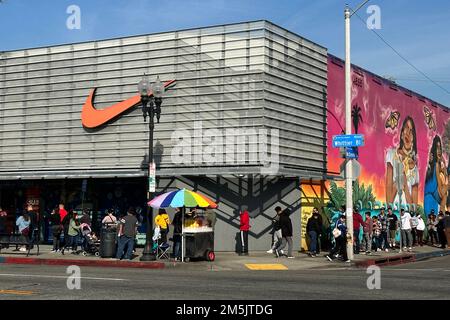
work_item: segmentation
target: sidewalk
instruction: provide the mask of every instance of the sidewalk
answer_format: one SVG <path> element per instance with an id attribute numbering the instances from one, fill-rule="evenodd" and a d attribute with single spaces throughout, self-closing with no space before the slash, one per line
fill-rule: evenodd
<path id="1" fill-rule="evenodd" d="M 143 248 L 138 248 L 132 261 L 121 261 L 111 258 L 103 258 L 70 254 L 50 253 L 52 247 L 48 245 L 41 245 L 39 256 L 34 249 L 28 258 L 24 253 L 15 252 L 11 249 L 3 249 L 0 258 L 0 263 L 13 264 L 44 265 L 72 265 L 98 267 L 161 269 L 165 268 L 172 269 L 206 271 L 229 271 L 262 270 L 295 270 L 341 268 L 356 267 L 366 267 L 370 265 L 389 265 L 410 262 L 450 254 L 450 250 L 427 246 L 414 248 L 413 252 L 400 254 L 396 251 L 384 252 L 376 252 L 371 255 L 360 254 L 350 263 L 336 261 L 330 262 L 325 258 L 326 252 L 322 252 L 319 256 L 312 258 L 303 253 L 295 253 L 295 259 L 288 259 L 284 257 L 277 258 L 264 252 L 250 252 L 250 256 L 240 256 L 232 252 L 216 252 L 216 258 L 215 262 L 199 261 L 194 261 L 187 263 L 176 262 L 171 260 L 159 260 L 152 262 L 140 262 L 139 258 L 142 253 Z"/>

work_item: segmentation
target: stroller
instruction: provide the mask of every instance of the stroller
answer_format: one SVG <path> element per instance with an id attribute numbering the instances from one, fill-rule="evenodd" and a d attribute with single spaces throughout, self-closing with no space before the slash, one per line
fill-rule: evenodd
<path id="1" fill-rule="evenodd" d="M 90 226 L 87 224 L 82 224 L 80 227 L 82 238 L 83 236 L 83 241 L 81 255 L 86 256 L 89 254 L 97 256 L 97 257 L 100 256 L 100 242 L 92 231 Z"/>

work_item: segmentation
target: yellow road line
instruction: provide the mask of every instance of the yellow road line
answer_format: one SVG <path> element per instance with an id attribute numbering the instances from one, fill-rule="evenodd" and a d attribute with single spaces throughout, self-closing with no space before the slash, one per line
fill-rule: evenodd
<path id="1" fill-rule="evenodd" d="M 32 291 L 28 291 L 12 290 L 0 290 L 0 294 L 4 294 L 19 295 L 32 295 L 35 293 Z"/>
<path id="2" fill-rule="evenodd" d="M 251 270 L 288 270 L 288 269 L 285 265 L 281 264 L 245 264 L 246 267 Z"/>

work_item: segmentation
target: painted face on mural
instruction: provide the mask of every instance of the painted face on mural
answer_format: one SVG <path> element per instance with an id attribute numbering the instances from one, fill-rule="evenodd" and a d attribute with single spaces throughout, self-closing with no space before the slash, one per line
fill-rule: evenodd
<path id="1" fill-rule="evenodd" d="M 408 120 L 403 128 L 403 130 L 401 134 L 401 138 L 403 142 L 403 149 L 409 153 L 410 151 L 411 153 L 414 143 L 414 126 L 412 122 L 412 120 Z"/>

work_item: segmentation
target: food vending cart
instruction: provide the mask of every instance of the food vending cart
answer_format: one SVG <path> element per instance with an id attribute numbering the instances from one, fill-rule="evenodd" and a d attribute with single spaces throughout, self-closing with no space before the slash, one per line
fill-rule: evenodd
<path id="1" fill-rule="evenodd" d="M 203 258 L 209 261 L 215 261 L 214 244 L 214 231 L 212 226 L 208 222 L 203 214 L 197 214 L 194 216 L 185 218 L 183 225 L 182 236 L 183 242 L 182 246 L 183 254 L 183 261 L 189 262 L 191 258 Z"/>

